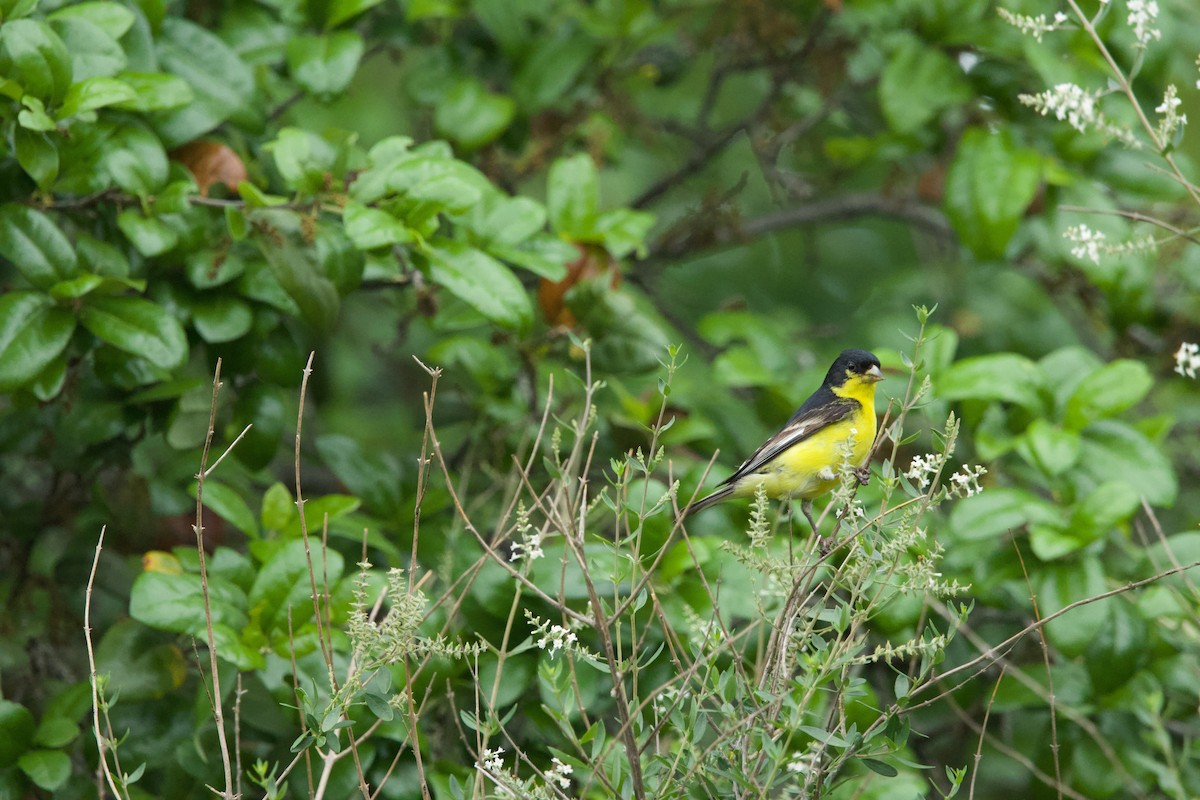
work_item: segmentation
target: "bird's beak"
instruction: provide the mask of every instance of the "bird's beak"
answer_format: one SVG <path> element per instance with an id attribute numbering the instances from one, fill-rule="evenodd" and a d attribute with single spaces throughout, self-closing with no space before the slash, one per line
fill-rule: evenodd
<path id="1" fill-rule="evenodd" d="M 878 382 L 884 380 L 885 377 L 878 366 L 873 366 L 864 374 L 864 378 L 872 382 Z"/>

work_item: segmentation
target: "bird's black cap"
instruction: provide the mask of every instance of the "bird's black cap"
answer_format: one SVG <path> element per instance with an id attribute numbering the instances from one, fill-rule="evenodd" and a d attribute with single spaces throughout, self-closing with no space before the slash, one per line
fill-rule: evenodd
<path id="1" fill-rule="evenodd" d="M 827 385 L 839 385 L 846 379 L 847 373 L 859 375 L 870 373 L 873 368 L 878 376 L 881 365 L 879 359 L 871 352 L 860 349 L 847 349 L 840 354 L 831 367 L 825 379 Z"/>

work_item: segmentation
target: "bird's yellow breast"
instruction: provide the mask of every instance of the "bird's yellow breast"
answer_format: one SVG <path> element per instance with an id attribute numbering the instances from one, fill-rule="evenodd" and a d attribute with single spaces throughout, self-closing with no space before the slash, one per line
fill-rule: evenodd
<path id="1" fill-rule="evenodd" d="M 837 485 L 839 472 L 845 463 L 853 470 L 863 466 L 868 459 L 877 431 L 874 400 L 874 382 L 853 377 L 833 390 L 836 395 L 858 402 L 859 407 L 844 419 L 828 426 L 783 452 L 757 472 L 740 479 L 733 494 L 737 496 L 752 496 L 759 485 L 763 485 L 769 497 L 811 500 L 831 490 Z"/>

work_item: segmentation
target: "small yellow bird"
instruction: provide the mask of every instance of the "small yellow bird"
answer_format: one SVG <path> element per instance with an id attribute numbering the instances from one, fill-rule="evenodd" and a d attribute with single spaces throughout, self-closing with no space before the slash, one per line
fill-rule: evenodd
<path id="1" fill-rule="evenodd" d="M 884 379 L 878 358 L 866 350 L 850 349 L 842 352 L 833 363 L 822 384 L 798 409 L 783 429 L 769 439 L 711 494 L 696 502 L 686 513 L 695 513 L 727 498 L 752 496 L 761 484 L 770 498 L 801 499 L 801 507 L 814 532 L 818 529 L 811 514 L 813 499 L 831 490 L 837 483 L 839 470 L 844 463 L 857 470 L 864 466 L 871 452 L 877 429 L 875 409 L 875 384 Z"/>

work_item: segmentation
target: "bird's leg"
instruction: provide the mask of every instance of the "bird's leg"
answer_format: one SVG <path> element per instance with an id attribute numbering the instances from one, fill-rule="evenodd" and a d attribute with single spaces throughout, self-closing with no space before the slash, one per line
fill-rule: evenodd
<path id="1" fill-rule="evenodd" d="M 809 499 L 803 499 L 801 503 L 801 508 L 802 512 L 810 524 L 812 532 L 819 535 L 817 525 L 812 515 L 812 501 Z"/>
<path id="2" fill-rule="evenodd" d="M 864 486 L 868 485 L 870 478 L 870 470 L 868 466 L 864 465 L 853 472 L 860 485 Z"/>

